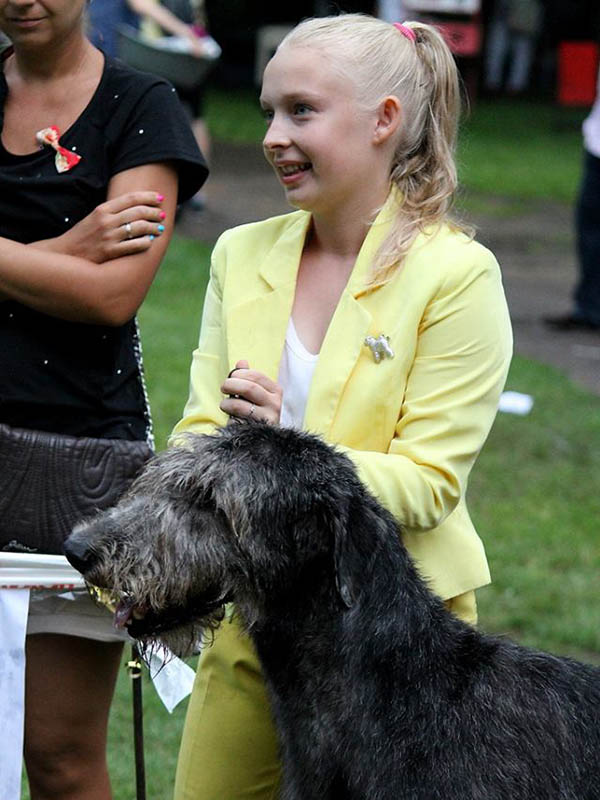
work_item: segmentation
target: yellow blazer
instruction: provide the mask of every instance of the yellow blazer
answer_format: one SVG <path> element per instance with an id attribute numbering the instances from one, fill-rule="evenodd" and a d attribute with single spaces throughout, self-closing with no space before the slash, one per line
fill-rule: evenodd
<path id="1" fill-rule="evenodd" d="M 484 550 L 464 505 L 469 473 L 491 427 L 508 369 L 512 348 L 511 328 L 497 261 L 486 248 L 447 227 L 417 238 L 399 271 L 386 284 L 368 284 L 373 259 L 389 228 L 394 202 L 388 201 L 370 229 L 330 324 L 316 366 L 306 408 L 304 426 L 345 450 L 355 463 L 364 482 L 405 527 L 405 543 L 432 589 L 445 600 L 490 582 Z M 309 212 L 299 211 L 225 231 L 214 248 L 198 348 L 193 354 L 190 395 L 182 419 L 173 431 L 209 432 L 227 421 L 219 408 L 221 384 L 239 358 L 276 380 L 294 296 L 297 270 L 311 218 Z M 388 335 L 395 356 L 376 362 L 364 338 Z"/>

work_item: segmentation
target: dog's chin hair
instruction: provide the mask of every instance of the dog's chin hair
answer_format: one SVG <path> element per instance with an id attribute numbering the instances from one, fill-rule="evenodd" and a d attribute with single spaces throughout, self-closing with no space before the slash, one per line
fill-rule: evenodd
<path id="1" fill-rule="evenodd" d="M 150 670 L 155 666 L 152 663 L 152 657 L 156 654 L 163 663 L 157 672 L 152 675 L 157 674 L 169 663 L 175 659 L 179 654 L 173 652 L 166 643 L 157 638 L 134 639 L 138 655 L 147 668 Z M 193 655 L 191 653 L 184 655 Z"/>
<path id="2" fill-rule="evenodd" d="M 196 655 L 202 650 L 212 645 L 214 641 L 216 632 L 223 622 L 226 613 L 223 611 L 197 621 L 189 622 L 147 637 L 142 637 L 137 640 L 140 649 L 144 655 L 144 659 L 162 648 L 166 648 L 170 653 L 180 658 L 184 658 Z"/>
<path id="3" fill-rule="evenodd" d="M 137 647 L 144 661 L 149 664 L 152 655 L 156 653 L 164 657 L 164 649 L 173 657 L 185 658 L 197 655 L 204 646 L 205 634 L 199 627 L 196 631 L 193 627 L 187 626 L 163 632 L 158 636 L 146 637 L 136 640 Z M 168 655 L 166 663 L 172 659 Z"/>

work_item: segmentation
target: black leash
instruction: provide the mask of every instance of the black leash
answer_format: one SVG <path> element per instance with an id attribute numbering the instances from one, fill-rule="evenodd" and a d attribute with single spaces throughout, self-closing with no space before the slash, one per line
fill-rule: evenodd
<path id="1" fill-rule="evenodd" d="M 144 759 L 143 724 L 142 687 L 142 664 L 136 644 L 132 645 L 131 659 L 127 664 L 132 684 L 134 739 L 135 765 L 136 789 L 136 800 L 146 800 L 145 764 Z"/>

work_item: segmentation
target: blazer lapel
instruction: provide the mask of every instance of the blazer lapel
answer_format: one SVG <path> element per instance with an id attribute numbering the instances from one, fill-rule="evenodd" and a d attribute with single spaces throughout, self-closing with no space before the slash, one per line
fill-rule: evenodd
<path id="1" fill-rule="evenodd" d="M 287 329 L 293 303 L 297 273 L 304 244 L 311 217 L 309 213 L 300 212 L 278 239 L 260 266 L 259 272 L 260 282 L 256 292 L 240 303 L 232 306 L 227 313 L 227 334 L 228 350 L 232 368 L 238 359 L 247 359 L 251 368 L 257 369 L 276 381 Z"/>
<path id="2" fill-rule="evenodd" d="M 346 289 L 341 297 L 325 337 L 313 376 L 305 413 L 304 426 L 307 430 L 327 436 L 332 424 L 342 392 L 359 357 L 371 323 L 371 315 Z"/>
<path id="3" fill-rule="evenodd" d="M 364 341 L 371 331 L 372 315 L 364 303 L 364 297 L 378 290 L 382 284 L 369 284 L 369 278 L 377 252 L 389 230 L 394 215 L 397 211 L 397 194 L 392 192 L 386 203 L 375 219 L 362 245 L 347 285 L 344 290 L 329 326 L 323 343 L 313 377 L 303 424 L 306 429 L 328 437 L 343 390 L 349 380 L 362 351 L 365 346 Z"/>

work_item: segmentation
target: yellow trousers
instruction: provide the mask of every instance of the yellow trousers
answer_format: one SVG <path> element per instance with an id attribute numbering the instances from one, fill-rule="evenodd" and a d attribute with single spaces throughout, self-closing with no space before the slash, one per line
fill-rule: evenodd
<path id="1" fill-rule="evenodd" d="M 211 647 L 207 647 L 201 656 L 192 695 L 189 702 L 177 769 L 174 800 L 276 800 L 279 793 L 280 770 L 277 738 L 259 662 L 251 641 L 240 629 L 235 621 L 226 621 L 219 630 Z M 457 616 L 472 624 L 476 624 L 477 612 L 474 591 L 446 601 L 447 607 Z"/>

